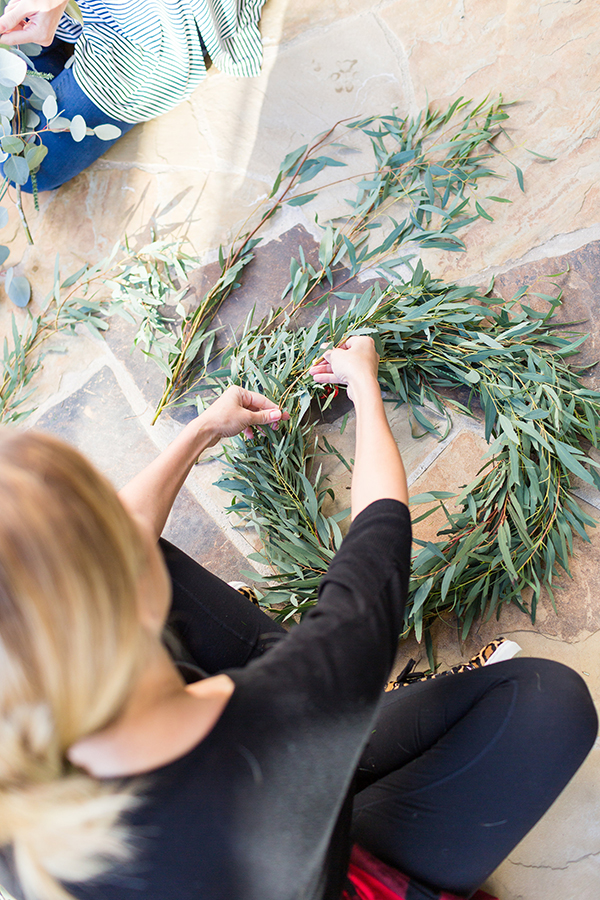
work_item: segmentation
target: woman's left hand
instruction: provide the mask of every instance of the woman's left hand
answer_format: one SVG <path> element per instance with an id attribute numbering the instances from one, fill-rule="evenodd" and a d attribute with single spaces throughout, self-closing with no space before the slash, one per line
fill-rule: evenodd
<path id="1" fill-rule="evenodd" d="M 263 395 L 237 386 L 231 386 L 209 407 L 203 412 L 199 418 L 203 428 L 208 428 L 211 435 L 207 447 L 214 446 L 220 439 L 242 433 L 248 438 L 253 438 L 253 427 L 269 425 L 276 428 L 279 421 L 289 419 L 289 414 L 281 409 L 272 401 Z"/>

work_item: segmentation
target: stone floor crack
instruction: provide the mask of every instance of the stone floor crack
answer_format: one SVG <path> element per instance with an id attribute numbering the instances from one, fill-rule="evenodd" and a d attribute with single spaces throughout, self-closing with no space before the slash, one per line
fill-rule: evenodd
<path id="1" fill-rule="evenodd" d="M 584 855 L 574 860 L 570 860 L 564 866 L 538 865 L 522 863 L 509 859 L 508 861 L 511 865 L 524 868 L 540 870 L 563 871 L 574 865 L 591 858 L 600 857 L 600 851 L 595 851 Z"/>
<path id="2" fill-rule="evenodd" d="M 408 59 L 408 55 L 404 46 L 399 37 L 390 29 L 385 20 L 376 15 L 373 18 L 379 27 L 386 42 L 396 57 L 400 65 L 402 84 L 406 93 L 407 108 L 416 113 L 416 96 Z"/>

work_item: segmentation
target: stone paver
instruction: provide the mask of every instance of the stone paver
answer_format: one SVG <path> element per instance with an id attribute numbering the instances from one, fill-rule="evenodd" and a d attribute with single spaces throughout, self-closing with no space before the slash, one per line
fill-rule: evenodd
<path id="1" fill-rule="evenodd" d="M 498 145 L 524 171 L 526 193 L 520 192 L 509 161 L 499 162 L 507 180 L 481 186 L 482 193 L 506 196 L 512 204 L 490 204 L 496 222 L 479 221 L 467 232 L 465 254 L 426 251 L 421 257 L 437 276 L 484 284 L 496 274 L 496 292 L 509 298 L 524 282 L 545 293 L 552 284 L 564 288 L 563 321 L 580 321 L 593 333 L 577 361 L 590 365 L 599 354 L 598 274 L 600 270 L 599 153 L 600 58 L 597 38 L 600 15 L 595 5 L 569 0 L 522 4 L 483 0 L 268 0 L 262 22 L 266 58 L 261 76 L 252 80 L 226 78 L 215 70 L 187 102 L 161 119 L 136 127 L 89 170 L 53 194 L 41 195 L 39 214 L 25 203 L 36 245 L 28 248 L 14 214 L 1 237 L 12 244 L 11 260 L 32 279 L 35 304 L 50 290 L 56 251 L 64 274 L 103 257 L 126 232 L 136 246 L 147 240 L 150 224 L 160 237 L 178 227 L 207 266 L 193 275 L 188 303 L 196 301 L 209 286 L 219 243 L 230 241 L 258 202 L 266 197 L 283 156 L 344 117 L 389 111 L 415 114 L 428 98 L 441 107 L 462 95 L 480 100 L 499 91 L 512 102 L 508 139 Z M 104 342 L 83 334 L 57 339 L 34 381 L 40 411 L 30 421 L 79 445 L 119 487 L 176 434 L 190 411 L 170 411 L 152 428 L 152 409 L 162 390 L 162 375 L 138 350 L 130 352 L 134 329 L 116 318 Z M 508 900 L 596 900 L 600 883 L 600 755 L 598 746 L 550 812 L 491 878 L 487 889 Z M 543 599 L 535 625 L 514 607 L 503 609 L 500 620 L 477 624 L 464 644 L 451 617 L 435 626 L 437 657 L 443 668 L 466 658 L 499 633 L 515 638 L 526 653 L 563 661 L 581 672 L 600 701 L 600 528 L 587 544 L 576 541 L 571 578 L 563 577 L 556 595 L 557 612 Z M 220 310 L 217 323 L 235 331 L 254 305 L 258 317 L 278 303 L 300 242 L 308 255 L 316 253 L 315 212 L 322 219 L 343 211 L 348 188 L 344 185 L 325 189 L 313 204 L 288 210 L 272 221 L 239 290 Z M 253 566 L 244 557 L 257 546 L 255 536 L 227 521 L 223 511 L 229 497 L 214 485 L 221 466 L 211 457 L 195 467 L 170 519 L 168 536 L 227 580 Z M 431 488 L 458 489 L 474 475 L 485 447 L 477 423 L 456 417 L 452 432 L 442 446 L 431 437 L 413 441 L 405 411 L 388 407 L 389 418 L 409 469 L 412 494 Z M 339 426 L 346 409 L 339 397 L 320 429 L 349 458 L 352 454 L 353 417 L 340 437 Z M 339 507 L 347 505 L 348 476 L 341 464 L 328 463 Z M 400 647 L 398 664 L 409 656 L 424 659 L 424 651 L 411 638 Z M 0 337 L 8 331 L 12 309 L 4 294 L 0 298 Z M 600 519 L 598 492 L 580 491 L 593 515 Z M 348 175 L 364 171 L 365 160 L 347 153 Z M 436 519 L 431 518 L 418 527 L 419 534 L 434 537 Z M 592 368 L 588 383 L 598 387 L 600 375 Z M 543 162 L 527 149 L 556 158 Z"/>
<path id="2" fill-rule="evenodd" d="M 76 446 L 120 488 L 156 456 L 156 448 L 150 440 L 145 430 L 137 421 L 111 369 L 106 366 L 66 399 L 49 409 L 36 423 L 37 428 L 52 433 Z M 210 569 L 225 580 L 239 580 L 240 573 L 248 564 L 206 511 L 196 501 L 188 489 L 184 487 L 176 501 L 164 533 L 166 538 L 196 559 L 210 561 Z"/>

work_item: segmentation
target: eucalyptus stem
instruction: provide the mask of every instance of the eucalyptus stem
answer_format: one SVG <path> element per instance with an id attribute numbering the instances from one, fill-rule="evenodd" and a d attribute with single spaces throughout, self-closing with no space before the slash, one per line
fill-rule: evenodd
<path id="1" fill-rule="evenodd" d="M 28 244 L 33 245 L 33 240 L 27 221 L 22 203 L 22 194 L 20 185 L 16 185 L 16 199 L 15 204 L 25 233 L 27 238 Z"/>

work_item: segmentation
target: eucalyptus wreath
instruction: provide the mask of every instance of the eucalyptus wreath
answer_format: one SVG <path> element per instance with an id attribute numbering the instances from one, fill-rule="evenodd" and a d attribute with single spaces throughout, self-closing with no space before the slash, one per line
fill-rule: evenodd
<path id="1" fill-rule="evenodd" d="M 587 388 L 567 361 L 584 339 L 556 329 L 553 315 L 561 299 L 538 294 L 551 305 L 545 314 L 526 304 L 527 288 L 510 301 L 493 300 L 475 288 L 446 284 L 431 277 L 409 251 L 416 245 L 463 251 L 457 232 L 479 217 L 493 218 L 474 194 L 485 180 L 499 175 L 491 165 L 507 114 L 502 100 L 476 106 L 462 99 L 443 113 L 424 110 L 415 120 L 391 115 L 347 123 L 342 126 L 369 139 L 376 160 L 373 169 L 356 180 L 349 214 L 322 226 L 318 267 L 308 264 L 302 251 L 292 262 L 283 305 L 256 326 L 250 320 L 215 372 L 210 365 L 215 336 L 210 319 L 252 257 L 258 229 L 284 203 L 307 204 L 319 193 L 298 190 L 302 184 L 341 160 L 322 154 L 324 145 L 342 149 L 333 130 L 286 157 L 258 221 L 228 254 L 220 253 L 221 278 L 183 321 L 179 337 L 162 354 L 157 340 L 153 351 L 168 379 L 157 414 L 174 402 L 199 403 L 205 390 L 220 392 L 232 381 L 265 392 L 290 412 L 290 422 L 249 442 L 236 438 L 222 450 L 227 471 L 217 483 L 234 496 L 228 509 L 256 527 L 264 549 L 253 558 L 270 566 L 273 574 L 260 598 L 284 619 L 313 605 L 320 580 L 342 539 L 339 523 L 347 513 L 326 514 L 326 501 L 332 490 L 318 465 L 323 453 L 337 452 L 319 434 L 309 408 L 331 402 L 306 374 L 327 340 L 337 344 L 353 333 L 372 333 L 381 357 L 380 384 L 396 404 L 407 403 L 416 425 L 443 438 L 426 411 L 429 402 L 450 421 L 448 389 L 466 388 L 469 400 L 450 404 L 469 414 L 480 408 L 489 451 L 475 480 L 456 495 L 431 491 L 412 500 L 435 504 L 423 517 L 441 508 L 448 524 L 435 541 L 417 541 L 404 626 L 420 639 L 436 617 L 452 609 L 462 622 L 465 636 L 476 616 L 491 616 L 511 601 L 534 617 L 543 588 L 553 600 L 552 582 L 559 569 L 568 571 L 574 533 L 587 540 L 586 529 L 596 524 L 579 506 L 572 492 L 574 477 L 600 488 L 599 464 L 582 448 L 581 440 L 598 447 L 600 394 Z M 376 269 L 381 281 L 362 293 L 342 289 L 364 268 Z M 297 327 L 296 315 L 307 303 L 328 305 L 311 327 Z M 451 512 L 444 501 L 452 496 L 459 511 Z M 503 197 L 488 194 L 490 202 L 505 202 Z M 522 170 L 513 164 L 522 190 Z M 341 314 L 337 303 L 349 305 Z"/>
<path id="2" fill-rule="evenodd" d="M 308 414 L 315 401 L 323 410 L 332 398 L 312 383 L 308 370 L 321 354 L 324 340 L 338 344 L 351 334 L 372 334 L 381 357 L 379 380 L 388 400 L 407 406 L 421 429 L 443 436 L 425 404 L 432 404 L 450 421 L 448 389 L 466 388 L 469 397 L 463 405 L 453 398 L 450 405 L 468 414 L 479 410 L 489 448 L 477 477 L 458 494 L 434 491 L 418 495 L 411 502 L 434 504 L 418 521 L 441 507 L 448 523 L 436 542 L 417 540 L 405 620 L 406 630 L 414 628 L 418 640 L 436 617 L 451 610 L 462 620 L 464 637 L 476 616 L 499 614 L 502 604 L 514 602 L 534 619 L 542 588 L 552 597 L 552 580 L 560 569 L 568 571 L 574 533 L 587 541 L 586 529 L 596 523 L 579 505 L 572 491 L 575 477 L 600 488 L 600 465 L 581 448 L 582 439 L 597 448 L 600 435 L 600 393 L 586 388 L 567 360 L 582 343 L 553 325 L 556 298 L 545 315 L 526 305 L 525 295 L 507 302 L 488 298 L 474 288 L 445 284 L 417 266 L 410 281 L 383 288 L 376 285 L 354 298 L 346 313 L 324 312 L 311 328 L 292 329 L 288 319 L 271 329 L 247 327 L 236 346 L 227 351 L 222 366 L 204 381 L 204 388 L 219 392 L 232 381 L 267 393 L 290 412 L 290 420 L 276 432 L 267 431 L 248 442 L 238 437 L 223 448 L 226 470 L 218 486 L 234 495 L 228 511 L 237 513 L 258 530 L 264 549 L 253 558 L 269 565 L 274 573 L 261 597 L 263 604 L 276 606 L 283 619 L 314 604 L 318 584 L 341 541 L 339 523 L 348 513 L 326 514 L 329 487 L 320 467 L 324 454 L 337 451 L 318 435 L 317 420 Z M 459 512 L 450 512 L 444 501 L 452 497 Z"/>

